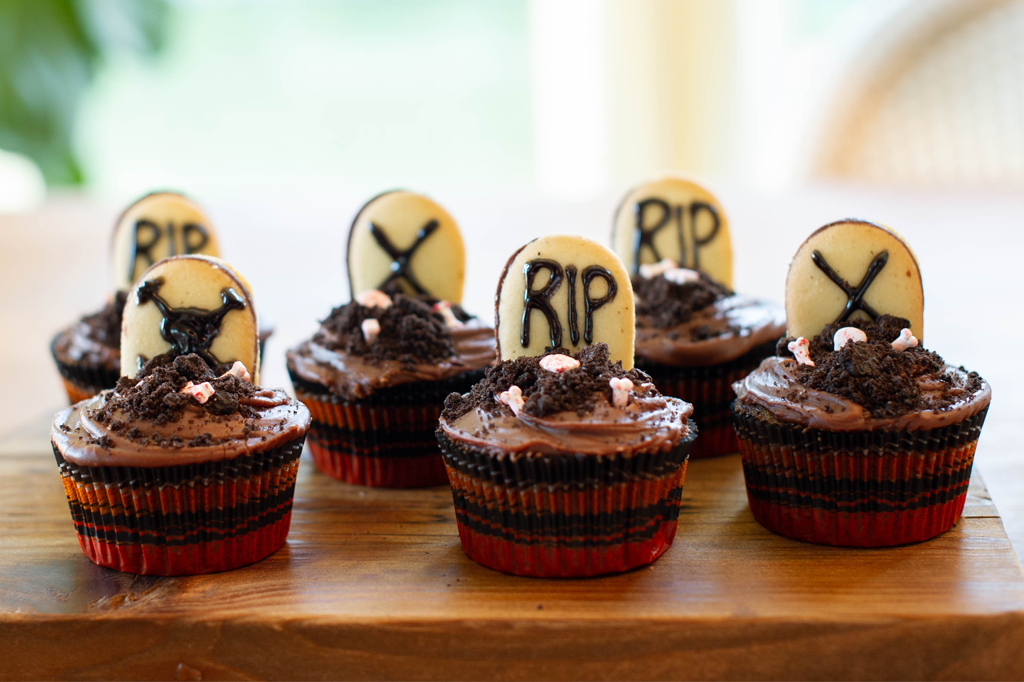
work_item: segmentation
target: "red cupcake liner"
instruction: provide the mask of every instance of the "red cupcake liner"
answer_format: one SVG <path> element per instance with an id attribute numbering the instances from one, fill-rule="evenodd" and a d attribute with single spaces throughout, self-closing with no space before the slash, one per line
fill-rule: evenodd
<path id="1" fill-rule="evenodd" d="M 125 572 L 148 575 L 184 575 L 210 573 L 232 569 L 259 561 L 280 548 L 288 535 L 296 475 L 305 435 L 268 450 L 244 455 L 228 460 L 170 467 L 86 467 L 66 461 L 54 444 L 54 450 L 82 551 L 96 564 Z"/>
<path id="2" fill-rule="evenodd" d="M 482 376 L 482 372 L 471 372 L 441 381 L 406 384 L 377 392 L 362 400 L 346 401 L 292 374 L 296 397 L 310 409 L 312 420 L 309 435 L 309 449 L 316 467 L 323 473 L 347 483 L 376 487 L 401 488 L 443 486 L 448 480 L 434 433 L 446 396 L 453 392 L 465 392 Z"/>
<path id="3" fill-rule="evenodd" d="M 865 547 L 883 547 L 927 540 L 952 528 L 962 514 L 973 463 L 973 457 L 987 409 L 959 423 L 925 431 L 890 430 L 886 431 L 832 432 L 773 422 L 749 409 L 734 411 L 749 502 L 755 519 L 767 529 L 792 538 L 819 544 Z"/>
<path id="4" fill-rule="evenodd" d="M 460 540 L 467 556 L 485 567 L 516 575 L 540 577 L 581 577 L 620 572 L 653 562 L 669 548 L 675 535 L 688 454 L 696 436 L 691 420 L 691 434 L 668 451 L 623 453 L 612 455 L 545 455 L 534 453 L 512 456 L 454 443 L 439 429 L 437 433 L 452 489 Z"/>
<path id="5" fill-rule="evenodd" d="M 775 352 L 776 341 L 772 341 L 758 346 L 735 360 L 710 366 L 676 367 L 648 361 L 641 357 L 636 357 L 636 366 L 651 376 L 655 385 L 662 394 L 682 399 L 694 405 L 693 418 L 700 432 L 700 438 L 695 442 L 690 454 L 691 459 L 708 458 L 737 452 L 739 446 L 732 420 L 731 405 L 735 395 L 731 384 L 742 379 L 758 367 L 761 361 Z"/>

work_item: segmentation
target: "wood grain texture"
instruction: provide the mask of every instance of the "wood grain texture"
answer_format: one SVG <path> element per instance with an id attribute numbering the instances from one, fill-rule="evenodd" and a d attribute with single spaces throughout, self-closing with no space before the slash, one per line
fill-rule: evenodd
<path id="1" fill-rule="evenodd" d="M 347 486 L 316 472 L 305 457 L 300 470 L 292 532 L 285 547 L 261 563 L 227 573 L 181 578 L 138 577 L 96 567 L 79 550 L 42 421 L 0 442 L 0 678 L 271 679 L 549 679 L 856 678 L 898 679 L 1021 678 L 1024 672 L 1024 575 L 979 476 L 973 480 L 964 517 L 954 530 L 928 543 L 885 550 L 832 549 L 789 540 L 764 531 L 748 513 L 738 456 L 690 463 L 676 542 L 656 564 L 623 575 L 583 580 L 543 580 L 506 576 L 478 566 L 465 557 L 458 542 L 449 490 L 383 491 Z"/>

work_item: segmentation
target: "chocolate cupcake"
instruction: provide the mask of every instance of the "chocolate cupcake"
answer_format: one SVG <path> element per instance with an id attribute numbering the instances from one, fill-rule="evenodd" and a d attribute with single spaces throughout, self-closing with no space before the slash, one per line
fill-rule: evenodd
<path id="1" fill-rule="evenodd" d="M 56 363 L 71 404 L 95 395 L 102 390 L 114 387 L 120 374 L 120 330 L 127 293 L 145 270 L 160 259 L 178 254 L 194 254 L 218 257 L 219 249 L 216 234 L 204 212 L 192 201 L 180 194 L 172 192 L 157 192 L 145 196 L 130 206 L 118 220 L 112 240 L 112 257 L 115 293 L 100 311 L 85 316 L 56 335 L 51 343 L 51 353 Z M 273 331 L 270 327 L 260 332 L 261 347 Z"/>
<path id="2" fill-rule="evenodd" d="M 697 434 L 688 402 L 661 395 L 643 372 L 633 368 L 633 305 L 628 276 L 617 256 L 595 243 L 578 237 L 552 236 L 532 241 L 512 256 L 498 289 L 498 335 L 501 360 L 469 393 L 448 396 L 437 433 L 452 489 L 461 543 L 468 556 L 484 566 L 513 574 L 546 577 L 588 576 L 622 571 L 654 561 L 670 546 L 675 534 L 688 454 Z"/>
<path id="3" fill-rule="evenodd" d="M 182 255 L 161 261 L 149 269 L 129 295 L 125 311 L 122 357 L 132 357 L 115 388 L 80 402 L 56 415 L 50 435 L 80 544 L 87 557 L 99 565 L 142 575 L 177 575 L 216 572 L 258 561 L 278 549 L 287 537 L 298 462 L 310 419 L 308 409 L 281 391 L 260 388 L 251 377 L 258 377 L 259 355 L 255 313 L 245 281 L 220 260 Z"/>
<path id="4" fill-rule="evenodd" d="M 407 192 L 390 192 L 374 198 L 359 212 L 353 224 L 349 242 L 349 274 L 354 300 L 333 310 L 312 338 L 287 352 L 287 366 L 297 397 L 308 406 L 314 418 L 309 438 L 310 451 L 319 470 L 344 482 L 381 487 L 416 487 L 442 485 L 448 478 L 433 434 L 446 396 L 453 391 L 467 391 L 495 361 L 493 330 L 460 308 L 464 274 L 464 250 L 458 228 L 449 214 L 427 198 Z"/>
<path id="5" fill-rule="evenodd" d="M 962 514 L 978 438 L 991 400 L 991 387 L 976 373 L 950 365 L 923 345 L 923 292 L 917 261 L 903 242 L 885 227 L 853 220 L 831 224 L 815 232 L 796 252 L 787 280 L 787 313 L 790 337 L 780 341 L 777 352 L 735 386 L 737 398 L 733 406 L 750 506 L 755 518 L 768 529 L 793 538 L 823 544 L 870 547 L 896 545 L 929 539 L 952 528 Z"/>
<path id="6" fill-rule="evenodd" d="M 636 329 L 636 365 L 650 375 L 662 393 L 683 398 L 694 404 L 694 419 L 702 434 L 690 453 L 694 458 L 736 452 L 738 445 L 729 410 L 733 397 L 731 385 L 757 367 L 761 359 L 773 353 L 776 341 L 786 332 L 782 306 L 732 293 L 732 249 L 726 217 L 715 198 L 698 184 L 676 178 L 668 178 L 639 187 L 628 194 L 616 213 L 613 244 L 631 272 L 637 310 Z"/>

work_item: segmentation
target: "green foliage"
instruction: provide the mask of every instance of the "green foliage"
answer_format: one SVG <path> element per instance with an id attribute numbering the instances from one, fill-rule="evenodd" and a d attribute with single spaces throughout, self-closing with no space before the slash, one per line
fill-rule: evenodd
<path id="1" fill-rule="evenodd" d="M 128 50 L 151 55 L 159 51 L 163 44 L 168 13 L 166 0 L 0 0 L 0 148 L 24 154 L 35 161 L 49 184 L 80 184 L 85 178 L 74 153 L 72 143 L 75 117 L 81 97 L 92 80 L 102 59 L 119 50 Z"/>

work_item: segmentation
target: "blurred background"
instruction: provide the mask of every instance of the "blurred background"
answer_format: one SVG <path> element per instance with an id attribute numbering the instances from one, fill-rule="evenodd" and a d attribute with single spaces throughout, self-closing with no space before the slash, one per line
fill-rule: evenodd
<path id="1" fill-rule="evenodd" d="M 96 0 L 0 0 L 0 401 L 0 434 L 59 406 L 63 395 L 47 347 L 54 332 L 101 306 L 112 292 L 108 238 L 120 209 L 151 189 L 181 189 L 207 208 L 220 235 L 223 254 L 252 280 L 263 317 L 278 326 L 265 359 L 264 384 L 287 385 L 282 354 L 347 297 L 342 250 L 349 223 L 363 201 L 381 190 L 402 187 L 433 195 L 461 222 L 469 252 L 467 306 L 487 316 L 499 268 L 513 249 L 542 232 L 579 232 L 607 241 L 613 208 L 629 187 L 668 170 L 695 176 L 713 187 L 732 222 L 738 290 L 781 299 L 788 260 L 806 234 L 822 224 L 851 214 L 893 225 L 917 251 L 925 278 L 929 346 L 991 378 L 1006 415 L 1020 413 L 1011 354 L 1024 330 L 1019 315 L 1024 207 L 1024 0 Z M 984 436 L 1019 446 L 1017 429 Z"/>

